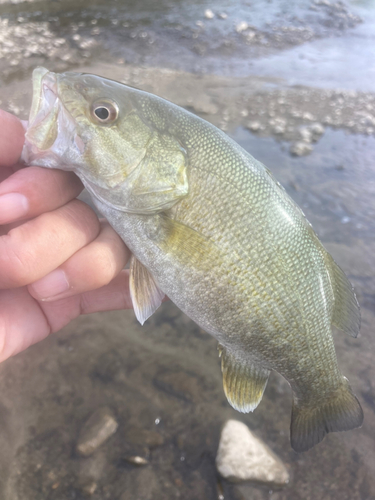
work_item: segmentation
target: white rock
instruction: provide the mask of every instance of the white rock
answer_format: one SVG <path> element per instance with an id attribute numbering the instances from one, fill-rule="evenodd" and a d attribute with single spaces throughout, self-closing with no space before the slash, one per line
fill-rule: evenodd
<path id="1" fill-rule="evenodd" d="M 289 480 L 289 475 L 284 465 L 278 457 L 269 449 L 267 445 L 254 435 L 245 424 L 235 420 L 228 420 L 222 429 L 220 441 L 216 459 L 216 467 L 221 476 L 233 482 L 250 481 L 254 481 L 266 483 L 274 485 L 285 485 Z"/>
<path id="2" fill-rule="evenodd" d="M 319 123 L 313 123 L 310 128 L 315 137 L 318 137 L 325 133 L 325 128 Z"/>
<path id="3" fill-rule="evenodd" d="M 300 136 L 303 142 L 308 143 L 312 142 L 313 138 L 313 134 L 310 128 L 306 127 L 301 127 L 299 131 Z"/>
<path id="4" fill-rule="evenodd" d="M 242 33 L 242 32 L 247 30 L 249 27 L 248 23 L 244 21 L 242 21 L 236 25 L 236 29 L 237 33 Z"/>
<path id="5" fill-rule="evenodd" d="M 295 143 L 290 147 L 290 151 L 293 155 L 298 156 L 302 156 L 307 155 L 311 153 L 313 148 L 312 148 L 311 144 L 301 141 L 299 141 Z"/>
<path id="6" fill-rule="evenodd" d="M 252 131 L 257 131 L 261 129 L 261 124 L 257 121 L 251 121 L 247 124 L 247 128 Z"/>
<path id="7" fill-rule="evenodd" d="M 204 14 L 205 18 L 209 19 L 213 19 L 215 16 L 215 15 L 211 9 L 206 9 Z"/>
<path id="8" fill-rule="evenodd" d="M 223 19 L 227 19 L 228 15 L 224 12 L 223 12 L 219 14 L 219 18 Z"/>

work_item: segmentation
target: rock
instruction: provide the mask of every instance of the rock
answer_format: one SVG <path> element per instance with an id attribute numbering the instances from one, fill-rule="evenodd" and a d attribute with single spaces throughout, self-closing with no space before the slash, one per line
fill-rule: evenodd
<path id="1" fill-rule="evenodd" d="M 302 141 L 299 141 L 291 145 L 290 150 L 291 154 L 297 156 L 302 156 L 307 155 L 311 153 L 313 149 L 311 145 L 307 143 Z"/>
<path id="2" fill-rule="evenodd" d="M 289 475 L 282 461 L 269 449 L 267 445 L 254 435 L 245 424 L 235 420 L 228 420 L 222 429 L 219 446 L 216 458 L 216 466 L 218 471 L 222 477 L 232 482 L 251 481 L 255 481 L 275 485 L 284 485 L 289 482 Z"/>
<path id="3" fill-rule="evenodd" d="M 247 124 L 247 128 L 252 131 L 255 132 L 260 130 L 261 126 L 261 124 L 257 121 L 251 121 Z"/>
<path id="4" fill-rule="evenodd" d="M 242 32 L 247 30 L 249 27 L 248 23 L 244 21 L 242 21 L 236 25 L 236 32 L 238 33 L 242 33 Z"/>
<path id="5" fill-rule="evenodd" d="M 79 454 L 83 456 L 88 456 L 95 452 L 95 450 L 105 442 L 110 436 L 116 432 L 118 425 L 110 409 L 105 407 L 103 407 L 94 412 L 83 426 L 79 436 L 76 449 Z"/>
<path id="6" fill-rule="evenodd" d="M 90 481 L 82 487 L 82 493 L 86 496 L 90 496 L 94 494 L 97 488 L 97 483 L 93 481 Z"/>
<path id="7" fill-rule="evenodd" d="M 308 127 L 301 127 L 299 130 L 299 134 L 302 140 L 302 142 L 307 143 L 311 143 L 313 139 L 313 134 L 310 128 Z"/>
<path id="8" fill-rule="evenodd" d="M 137 456 L 132 456 L 124 458 L 125 461 L 133 465 L 139 466 L 143 466 L 149 464 L 149 462 L 146 458 L 136 455 Z"/>
<path id="9" fill-rule="evenodd" d="M 134 445 L 146 446 L 150 448 L 154 448 L 160 446 L 164 444 L 164 440 L 163 436 L 159 433 L 155 431 L 133 426 L 128 428 L 125 435 L 126 441 L 131 444 Z"/>
<path id="10" fill-rule="evenodd" d="M 315 140 L 317 140 L 320 136 L 324 134 L 325 130 L 324 126 L 319 123 L 313 123 L 310 128 L 313 134 Z"/>
<path id="11" fill-rule="evenodd" d="M 204 15 L 206 19 L 212 19 L 216 16 L 215 15 L 211 9 L 206 9 Z"/>
<path id="12" fill-rule="evenodd" d="M 228 15 L 224 12 L 220 13 L 219 14 L 219 18 L 222 19 L 227 19 Z"/>

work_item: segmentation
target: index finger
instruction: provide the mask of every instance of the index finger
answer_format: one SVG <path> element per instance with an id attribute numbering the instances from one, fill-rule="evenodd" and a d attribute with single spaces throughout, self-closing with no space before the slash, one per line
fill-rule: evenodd
<path id="1" fill-rule="evenodd" d="M 0 109 L 0 167 L 10 167 L 17 162 L 21 155 L 22 149 L 24 142 L 24 137 L 25 133 L 21 121 L 15 116 L 5 111 Z"/>

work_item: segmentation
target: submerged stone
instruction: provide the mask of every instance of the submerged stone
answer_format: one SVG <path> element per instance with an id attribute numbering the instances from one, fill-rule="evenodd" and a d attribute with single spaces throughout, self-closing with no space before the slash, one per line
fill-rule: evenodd
<path id="1" fill-rule="evenodd" d="M 85 423 L 81 431 L 78 439 L 77 448 L 76 447 L 78 453 L 83 456 L 88 456 L 95 452 L 97 448 L 103 444 L 110 436 L 116 432 L 118 425 L 110 409 L 106 407 L 103 407 L 94 412 Z"/>
<path id="2" fill-rule="evenodd" d="M 244 423 L 234 420 L 228 420 L 222 429 L 219 446 L 216 458 L 216 466 L 218 471 L 222 477 L 232 482 L 253 481 L 269 484 L 282 486 L 289 482 L 289 475 L 282 461 L 272 452 L 268 446 L 252 433 Z"/>

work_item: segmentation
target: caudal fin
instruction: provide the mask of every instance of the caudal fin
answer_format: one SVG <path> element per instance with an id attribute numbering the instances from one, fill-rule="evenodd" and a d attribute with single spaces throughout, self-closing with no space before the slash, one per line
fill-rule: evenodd
<path id="1" fill-rule="evenodd" d="M 291 426 L 291 446 L 297 452 L 303 452 L 308 450 L 323 440 L 324 436 L 329 432 L 344 431 L 350 430 L 361 426 L 363 422 L 363 411 L 357 399 L 353 393 L 346 378 L 343 376 L 343 382 L 341 386 L 324 405 L 316 406 L 299 402 L 293 402 Z"/>

